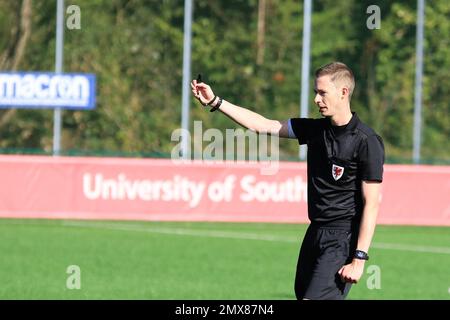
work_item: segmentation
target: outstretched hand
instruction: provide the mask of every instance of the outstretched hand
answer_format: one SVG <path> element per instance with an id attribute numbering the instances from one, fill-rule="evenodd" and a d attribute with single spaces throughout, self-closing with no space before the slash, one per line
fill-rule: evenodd
<path id="1" fill-rule="evenodd" d="M 202 105 L 206 106 L 207 104 L 213 102 L 211 101 L 215 96 L 210 86 L 202 82 L 198 82 L 197 80 L 192 80 L 191 85 L 192 92 L 194 96 L 194 97 L 198 99 Z"/>

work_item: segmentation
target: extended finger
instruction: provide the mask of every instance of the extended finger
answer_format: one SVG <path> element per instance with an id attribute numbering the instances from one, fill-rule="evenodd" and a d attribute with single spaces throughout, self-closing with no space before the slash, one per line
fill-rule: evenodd
<path id="1" fill-rule="evenodd" d="M 198 91 L 195 87 L 195 85 L 194 87 L 191 83 L 191 90 L 192 92 L 196 97 L 199 96 L 199 92 Z"/>
<path id="2" fill-rule="evenodd" d="M 195 87 L 196 85 L 196 89 L 197 88 L 207 89 L 208 87 L 208 85 L 204 83 L 196 83 Z"/>

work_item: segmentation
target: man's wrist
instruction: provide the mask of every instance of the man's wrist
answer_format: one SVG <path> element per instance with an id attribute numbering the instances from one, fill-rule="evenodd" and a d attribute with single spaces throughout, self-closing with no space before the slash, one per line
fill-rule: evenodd
<path id="1" fill-rule="evenodd" d="M 222 98 L 218 97 L 217 97 L 216 101 L 215 101 L 209 106 L 213 106 L 212 107 L 210 111 L 211 112 L 213 112 L 220 108 L 221 105 L 223 101 Z"/>
<path id="2" fill-rule="evenodd" d="M 220 97 L 216 96 L 214 100 L 214 101 L 211 102 L 210 106 L 212 107 L 216 107 L 219 101 Z"/>
<path id="3" fill-rule="evenodd" d="M 364 265 L 366 261 L 366 260 L 359 259 L 357 258 L 353 258 L 352 262 L 355 264 L 362 265 Z"/>
<path id="4" fill-rule="evenodd" d="M 212 104 L 216 101 L 218 97 L 215 95 L 214 96 L 211 100 L 206 102 L 207 103 L 202 104 L 205 106 L 212 106 Z"/>
<path id="5" fill-rule="evenodd" d="M 354 259 L 363 260 L 361 261 L 369 260 L 369 256 L 368 256 L 367 252 L 360 250 L 356 250 L 354 255 Z"/>

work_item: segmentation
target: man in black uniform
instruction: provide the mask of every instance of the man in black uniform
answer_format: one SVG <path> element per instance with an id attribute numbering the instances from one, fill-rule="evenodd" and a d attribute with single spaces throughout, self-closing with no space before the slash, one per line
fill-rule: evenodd
<path id="1" fill-rule="evenodd" d="M 344 299 L 348 293 L 352 283 L 357 283 L 364 270 L 364 264 L 368 257 L 368 251 L 375 228 L 383 173 L 384 149 L 382 139 L 370 128 L 362 123 L 356 114 L 351 111 L 350 102 L 355 84 L 353 73 L 344 63 L 334 62 L 319 68 L 316 72 L 314 101 L 324 119 L 293 118 L 283 122 L 269 119 L 249 110 L 232 104 L 215 95 L 207 84 L 193 80 L 191 84 L 193 94 L 203 105 L 212 107 L 211 111 L 219 110 L 236 122 L 255 132 L 272 134 L 287 138 L 296 138 L 300 144 L 308 144 L 307 166 L 308 178 L 308 215 L 311 222 L 305 235 L 300 251 L 295 283 L 295 292 L 298 299 Z"/>

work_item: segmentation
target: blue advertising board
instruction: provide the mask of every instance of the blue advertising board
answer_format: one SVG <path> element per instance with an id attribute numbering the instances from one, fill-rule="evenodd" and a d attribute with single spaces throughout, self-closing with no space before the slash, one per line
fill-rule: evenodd
<path id="1" fill-rule="evenodd" d="M 58 108 L 82 110 L 95 108 L 96 88 L 96 78 L 94 74 L 78 73 L 62 73 L 40 72 L 0 72 L 0 108 L 44 108 L 42 109 Z"/>

